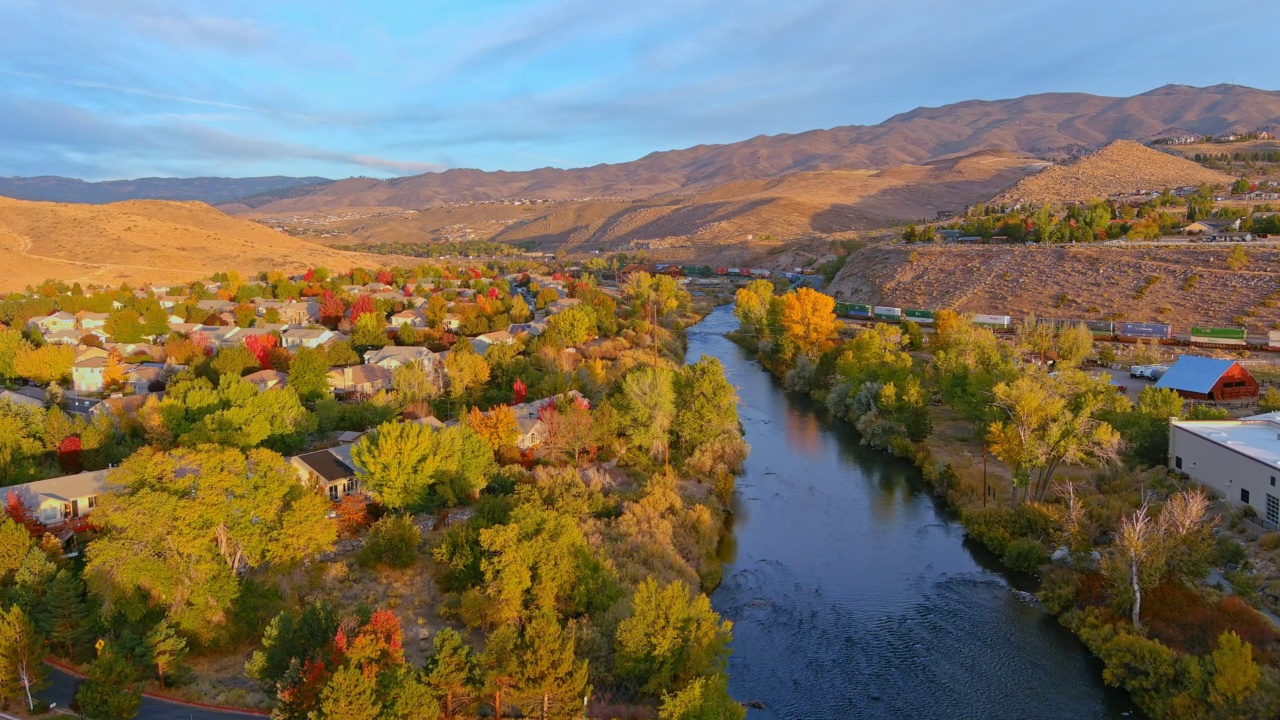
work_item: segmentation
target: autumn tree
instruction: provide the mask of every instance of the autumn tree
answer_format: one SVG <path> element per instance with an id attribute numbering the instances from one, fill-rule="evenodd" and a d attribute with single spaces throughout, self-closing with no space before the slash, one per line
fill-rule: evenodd
<path id="1" fill-rule="evenodd" d="M 745 708 L 733 700 L 728 691 L 728 679 L 724 672 L 709 676 L 703 676 L 695 678 L 682 688 L 672 693 L 664 693 L 658 712 L 658 720 L 742 720 L 746 714 Z"/>
<path id="2" fill-rule="evenodd" d="M 427 402 L 439 396 L 441 389 L 437 374 L 431 371 L 421 362 L 416 360 L 397 367 L 392 370 L 392 384 L 402 403 L 406 406 L 411 406 Z"/>
<path id="3" fill-rule="evenodd" d="M 105 322 L 103 330 L 115 343 L 137 343 L 142 341 L 144 334 L 144 329 L 141 317 L 135 310 L 127 308 L 111 312 Z"/>
<path id="4" fill-rule="evenodd" d="M 654 457 L 661 457 L 665 452 L 669 442 L 669 433 L 676 416 L 674 378 L 672 371 L 665 367 L 646 366 L 631 371 L 619 382 L 611 400 L 619 415 L 631 443 Z"/>
<path id="5" fill-rule="evenodd" d="M 17 361 L 20 351 L 25 347 L 31 347 L 23 336 L 20 330 L 10 328 L 0 330 L 0 382 L 7 383 L 19 377 L 16 366 Z"/>
<path id="6" fill-rule="evenodd" d="M 37 348 L 25 343 L 19 349 L 14 362 L 14 371 L 18 377 L 28 379 L 39 385 L 47 385 L 51 383 L 64 383 L 70 380 L 71 368 L 75 361 L 75 348 L 65 344 L 45 345 Z"/>
<path id="7" fill-rule="evenodd" d="M 520 706 L 524 715 L 542 720 L 574 720 L 582 714 L 581 700 L 588 692 L 588 661 L 579 659 L 576 654 L 576 639 L 572 630 L 561 625 L 554 612 L 545 609 L 533 617 L 524 630 L 520 645 L 515 700 Z"/>
<path id="8" fill-rule="evenodd" d="M 408 422 L 389 422 L 362 436 L 352 448 L 352 458 L 357 468 L 357 480 L 384 506 L 394 509 L 417 509 L 425 506 L 430 488 L 438 479 L 439 460 L 438 439 L 430 427 L 424 424 Z"/>
<path id="9" fill-rule="evenodd" d="M 787 336 L 806 352 L 811 354 L 818 350 L 836 335 L 839 326 L 834 311 L 834 299 L 830 296 L 804 286 L 797 291 L 783 296 L 782 325 Z"/>
<path id="10" fill-rule="evenodd" d="M 484 358 L 476 354 L 466 339 L 461 339 L 447 354 L 443 363 L 448 385 L 448 392 L 455 402 L 462 402 L 473 389 L 481 387 L 490 379 L 490 366 Z"/>
<path id="11" fill-rule="evenodd" d="M 325 290 L 319 304 L 319 315 L 321 324 L 333 330 L 342 321 L 346 311 L 345 305 L 342 299 L 334 294 L 330 290 Z"/>
<path id="12" fill-rule="evenodd" d="M 132 456 L 110 477 L 114 490 L 102 497 L 93 517 L 103 533 L 90 547 L 84 574 L 90 589 L 101 598 L 105 617 L 120 613 L 134 621 L 151 609 L 160 609 L 179 631 L 203 644 L 211 641 L 226 627 L 239 592 L 241 574 L 251 568 L 286 568 L 330 548 L 337 534 L 322 498 L 299 484 L 296 470 L 280 456 L 268 450 L 241 451 L 228 448 L 204 447 L 166 452 L 145 448 Z M 172 522 L 155 522 L 160 517 Z"/>
<path id="13" fill-rule="evenodd" d="M 582 453 L 593 447 L 595 439 L 593 419 L 590 407 L 586 400 L 581 398 L 567 398 L 561 403 L 548 403 L 539 411 L 539 419 L 543 422 L 545 429 L 545 439 L 542 445 L 544 453 L 551 458 L 561 457 L 570 458 L 576 465 Z"/>
<path id="14" fill-rule="evenodd" d="M 517 427 L 514 413 L 509 406 L 498 406 L 486 413 L 473 406 L 464 421 L 468 427 L 486 441 L 495 453 L 501 450 L 515 445 L 517 434 Z"/>
<path id="15" fill-rule="evenodd" d="M 103 376 L 102 381 L 104 392 L 114 392 L 122 389 L 125 379 L 124 361 L 117 347 L 111 349 L 106 359 L 106 365 L 103 370 Z"/>
<path id="16" fill-rule="evenodd" d="M 567 348 L 580 345 L 588 341 L 597 331 L 596 317 L 589 307 L 579 305 L 564 310 L 551 316 L 547 322 L 547 327 L 541 337 L 545 343 L 556 348 Z"/>
<path id="17" fill-rule="evenodd" d="M 632 599 L 632 614 L 617 626 L 615 666 L 619 677 L 647 696 L 656 697 L 672 692 L 699 677 L 713 675 L 724 671 L 733 623 L 721 620 L 711 607 L 709 599 L 678 581 L 662 587 L 650 577 L 640 584 Z"/>
<path id="18" fill-rule="evenodd" d="M 387 331 L 385 320 L 381 314 L 375 311 L 358 314 L 358 319 L 353 322 L 353 330 L 351 336 L 351 342 L 354 347 L 360 349 L 380 348 L 391 344 Z"/>

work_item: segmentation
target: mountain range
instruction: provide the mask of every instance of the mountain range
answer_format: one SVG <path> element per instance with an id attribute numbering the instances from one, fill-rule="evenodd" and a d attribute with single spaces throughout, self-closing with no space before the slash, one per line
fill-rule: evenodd
<path id="1" fill-rule="evenodd" d="M 272 192 L 333 181 L 319 177 L 289 177 L 279 176 L 240 178 L 203 177 L 187 178 L 165 178 L 157 177 L 110 181 L 93 182 L 58 176 L 40 176 L 36 177 L 0 177 L 0 196 L 24 200 L 99 204 L 138 199 L 152 199 L 186 201 L 197 200 L 209 203 L 223 203 L 254 195 L 260 196 Z"/>

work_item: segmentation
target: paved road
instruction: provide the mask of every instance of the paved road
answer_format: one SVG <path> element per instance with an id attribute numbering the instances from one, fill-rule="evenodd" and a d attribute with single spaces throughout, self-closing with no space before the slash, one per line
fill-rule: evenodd
<path id="1" fill-rule="evenodd" d="M 243 713 L 219 712 L 144 697 L 137 719 L 142 720 L 227 720 L 246 719 L 263 720 L 262 716 Z M 55 703 L 58 709 L 68 708 L 72 699 L 79 679 L 55 668 L 50 668 L 51 686 L 38 694 L 40 699 Z"/>

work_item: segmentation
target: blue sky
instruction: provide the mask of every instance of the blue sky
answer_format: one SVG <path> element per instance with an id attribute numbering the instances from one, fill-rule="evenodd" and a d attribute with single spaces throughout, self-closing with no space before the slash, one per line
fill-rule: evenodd
<path id="1" fill-rule="evenodd" d="M 453 0 L 339 2 L 335 0 L 0 0 L 0 175 L 60 174 L 91 179 L 208 175 L 403 175 L 454 167 L 515 170 L 626 161 L 654 151 L 850 124 L 873 124 L 915 107 L 1059 90 L 1126 96 L 1169 83 L 1208 85 L 1224 81 L 1276 90 L 1280 73 L 1273 62 L 1251 62 L 1248 51 L 1231 50 L 1230 38 L 1260 39 L 1257 12 L 1216 13 L 1201 2 L 875 0 Z"/>

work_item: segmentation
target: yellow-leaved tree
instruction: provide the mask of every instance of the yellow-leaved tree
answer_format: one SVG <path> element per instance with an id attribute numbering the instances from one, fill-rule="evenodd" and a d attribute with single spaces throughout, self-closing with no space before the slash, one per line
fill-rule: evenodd
<path id="1" fill-rule="evenodd" d="M 785 333 L 808 353 L 814 352 L 836 335 L 838 326 L 834 310 L 835 301 L 833 297 L 806 287 L 783 297 L 782 325 Z"/>

